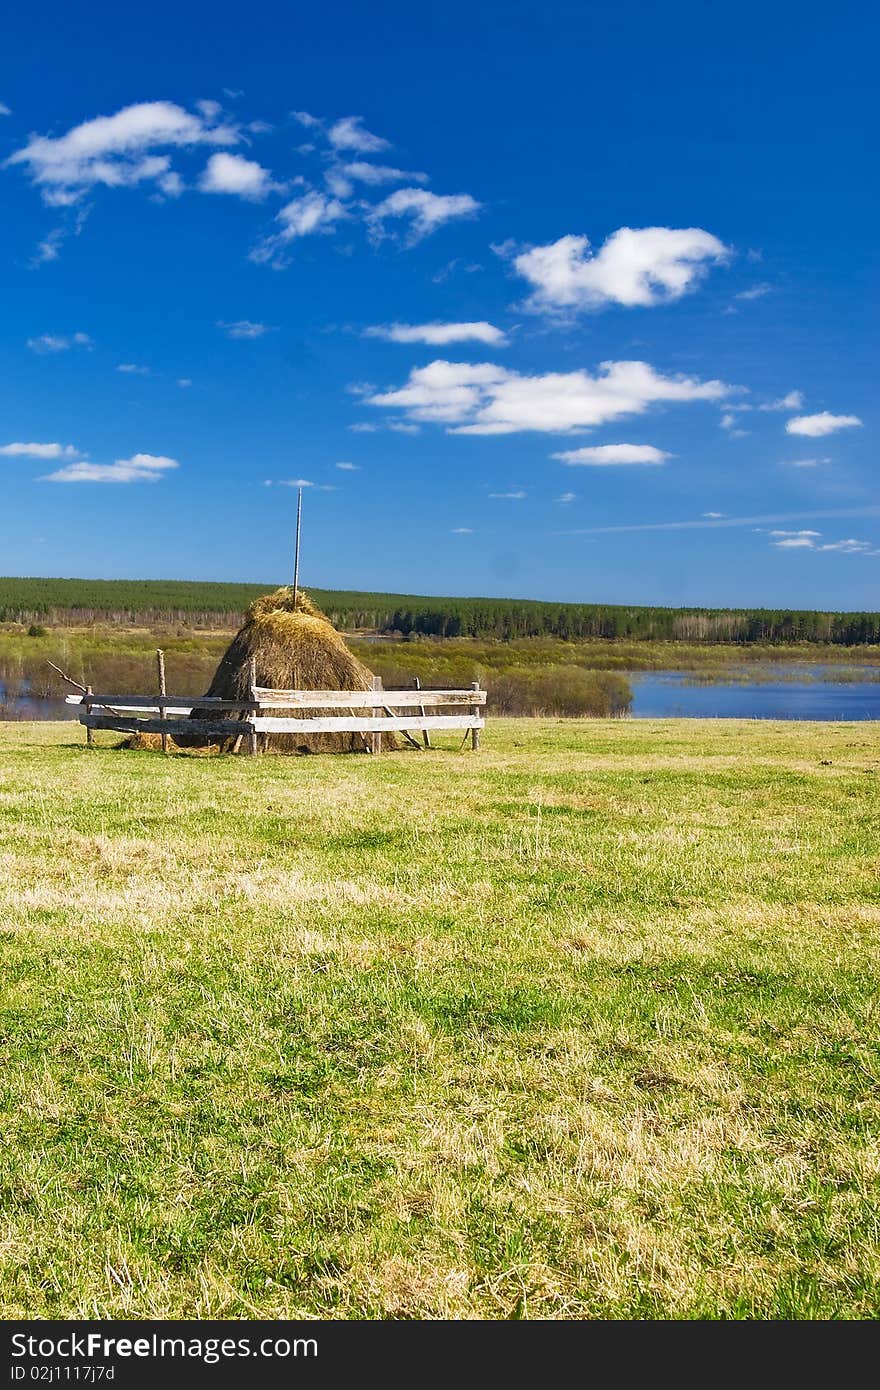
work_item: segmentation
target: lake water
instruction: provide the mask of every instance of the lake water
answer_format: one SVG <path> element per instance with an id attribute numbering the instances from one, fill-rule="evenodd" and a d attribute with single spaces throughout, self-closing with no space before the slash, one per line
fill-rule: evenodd
<path id="1" fill-rule="evenodd" d="M 0 720 L 32 720 L 37 721 L 78 720 L 78 712 L 70 706 L 66 705 L 63 699 L 40 698 L 27 695 L 21 696 L 9 696 L 0 682 Z"/>
<path id="2" fill-rule="evenodd" d="M 863 673 L 875 679 L 843 682 L 835 678 L 837 671 L 832 664 L 799 668 L 790 665 L 777 667 L 763 666 L 749 673 L 738 671 L 734 680 L 695 680 L 694 672 L 636 672 L 627 674 L 634 696 L 630 716 L 634 718 L 669 718 L 674 717 L 849 721 L 880 720 L 880 668 L 863 667 Z M 0 681 L 0 720 L 77 720 L 78 711 L 61 700 L 7 692 Z"/>
<path id="3" fill-rule="evenodd" d="M 628 677 L 633 691 L 632 718 L 665 718 L 674 717 L 841 721 L 880 720 L 880 681 L 835 682 L 835 667 L 823 666 L 797 672 L 789 668 L 775 672 L 773 668 L 762 668 L 760 680 L 737 679 L 732 683 L 721 681 L 712 683 L 694 682 L 694 672 L 630 673 Z M 876 668 L 866 668 L 869 674 L 880 674 Z"/>

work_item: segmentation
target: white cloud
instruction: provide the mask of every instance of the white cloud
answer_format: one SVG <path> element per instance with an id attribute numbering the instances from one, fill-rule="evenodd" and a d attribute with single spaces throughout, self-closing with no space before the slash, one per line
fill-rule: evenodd
<path id="1" fill-rule="evenodd" d="M 671 455 L 653 446 L 622 443 L 583 448 L 555 453 L 551 457 L 558 459 L 571 466 L 578 465 L 607 466 L 636 464 L 649 465 L 663 464 Z"/>
<path id="2" fill-rule="evenodd" d="M 473 528 L 465 527 L 457 527 L 452 529 L 451 533 L 458 535 L 469 535 L 474 534 Z"/>
<path id="3" fill-rule="evenodd" d="M 720 240 L 699 228 L 679 229 L 656 227 L 637 229 L 624 227 L 611 234 L 595 254 L 586 236 L 567 235 L 550 244 L 530 248 L 512 257 L 514 269 L 535 288 L 524 306 L 535 312 L 567 313 L 600 309 L 612 303 L 628 306 L 650 306 L 675 300 L 696 287 L 710 266 L 724 261 L 730 252 Z M 509 246 L 494 249 L 509 254 Z"/>
<path id="4" fill-rule="evenodd" d="M 772 292 L 773 288 L 771 284 L 764 282 L 755 285 L 734 295 L 734 299 L 742 301 L 752 301 L 763 297 Z"/>
<path id="5" fill-rule="evenodd" d="M 39 355 L 53 354 L 70 350 L 75 347 L 79 347 L 90 350 L 93 346 L 93 342 L 89 335 L 81 332 L 77 332 L 68 336 L 44 334 L 27 340 L 27 347 Z"/>
<path id="6" fill-rule="evenodd" d="M 364 127 L 362 116 L 348 116 L 338 120 L 328 129 L 327 136 L 330 142 L 335 148 L 343 150 L 352 150 L 363 153 L 375 153 L 391 147 L 389 141 L 373 134 Z M 302 124 L 312 124 L 312 119 Z M 300 113 L 300 118 L 304 113 Z"/>
<path id="7" fill-rule="evenodd" d="M 6 104 L 0 101 L 0 116 L 10 116 L 12 113 L 11 108 Z"/>
<path id="8" fill-rule="evenodd" d="M 392 342 L 405 344 L 420 343 L 436 346 L 440 346 L 455 342 L 475 341 L 494 346 L 503 346 L 507 344 L 507 338 L 504 332 L 486 321 L 447 323 L 435 322 L 418 325 L 395 323 L 370 327 L 364 331 L 364 336 L 379 338 Z"/>
<path id="9" fill-rule="evenodd" d="M 335 464 L 336 468 L 343 471 L 359 471 L 360 465 L 347 461 L 342 461 Z"/>
<path id="10" fill-rule="evenodd" d="M 31 261 L 31 266 L 36 267 L 53 261 L 59 258 L 61 246 L 67 234 L 65 229 L 60 227 L 51 230 L 43 240 L 38 244 Z"/>
<path id="11" fill-rule="evenodd" d="M 773 401 L 759 405 L 757 409 L 766 412 L 802 409 L 804 403 L 804 394 L 798 390 L 792 390 L 785 395 Z"/>
<path id="12" fill-rule="evenodd" d="M 420 426 L 412 423 L 407 423 L 403 421 L 392 421 L 388 426 L 389 430 L 399 433 L 410 435 L 414 435 L 420 433 Z"/>
<path id="13" fill-rule="evenodd" d="M 280 210 L 276 220 L 282 224 L 282 232 L 277 235 L 283 240 L 289 240 L 327 230 L 338 220 L 346 215 L 345 210 L 338 201 L 326 198 L 323 194 L 313 191 L 291 201 Z"/>
<path id="14" fill-rule="evenodd" d="M 737 417 L 732 408 L 721 416 L 720 422 L 720 427 L 729 433 L 730 438 L 743 438 L 748 436 L 749 432 L 739 427 Z M 749 410 L 750 406 L 736 406 L 735 410 Z"/>
<path id="15" fill-rule="evenodd" d="M 175 198 L 180 196 L 185 189 L 185 185 L 180 175 L 175 170 L 170 170 L 159 177 L 157 181 L 161 191 L 166 197 Z"/>
<path id="16" fill-rule="evenodd" d="M 489 494 L 490 499 L 505 500 L 521 500 L 525 499 L 527 495 L 526 491 L 519 489 L 498 493 L 494 492 Z"/>
<path id="17" fill-rule="evenodd" d="M 286 264 L 284 253 L 286 247 L 297 238 L 317 233 L 326 234 L 334 231 L 336 222 L 348 216 L 346 209 L 340 201 L 313 190 L 289 202 L 277 213 L 276 220 L 280 225 L 279 231 L 265 238 L 254 247 L 250 254 L 250 259 L 259 264 L 269 263 L 280 269 Z"/>
<path id="18" fill-rule="evenodd" d="M 777 548 L 790 549 L 808 549 L 818 552 L 834 552 L 846 554 L 865 554 L 873 556 L 880 555 L 880 551 L 869 541 L 853 538 L 847 538 L 832 542 L 817 544 L 822 532 L 811 530 L 789 531 L 783 530 L 771 530 L 770 535 L 776 538 L 773 543 Z"/>
<path id="19" fill-rule="evenodd" d="M 811 468 L 831 463 L 831 457 L 820 458 L 813 457 L 801 459 L 784 461 L 783 466 L 797 468 Z"/>
<path id="20" fill-rule="evenodd" d="M 324 484 L 318 484 L 310 480 L 302 478 L 284 479 L 277 480 L 273 483 L 270 479 L 265 484 L 265 486 L 278 486 L 294 488 L 311 488 L 317 491 L 333 491 L 337 490 L 334 485 Z"/>
<path id="21" fill-rule="evenodd" d="M 49 231 L 43 240 L 38 243 L 29 264 L 32 269 L 58 260 L 61 248 L 66 238 L 71 235 L 79 236 L 86 222 L 90 209 L 87 205 L 78 208 L 72 217 L 68 214 L 66 225 L 58 226 Z"/>
<path id="22" fill-rule="evenodd" d="M 413 369 L 403 388 L 370 396 L 370 405 L 405 410 L 413 422 L 445 424 L 454 434 L 500 435 L 529 430 L 563 433 L 588 429 L 626 416 L 642 414 L 652 403 L 721 399 L 731 388 L 719 381 L 702 381 L 684 376 L 664 377 L 643 361 L 603 362 L 595 376 L 585 371 L 528 376 L 489 363 L 467 364 L 437 360 L 422 368 Z"/>
<path id="23" fill-rule="evenodd" d="M 111 116 L 102 116 L 78 125 L 59 138 L 32 135 L 26 145 L 7 160 L 7 164 L 24 166 L 48 205 L 65 206 L 80 200 L 93 186 L 123 187 L 166 178 L 171 171 L 170 156 L 152 151 L 205 144 L 230 145 L 239 140 L 238 130 L 227 124 L 216 124 L 216 109 L 196 115 L 168 101 L 132 104 Z"/>
<path id="24" fill-rule="evenodd" d="M 0 457 L 25 457 L 45 460 L 69 457 L 76 457 L 79 451 L 70 445 L 63 445 L 59 443 L 11 443 L 0 447 Z"/>
<path id="25" fill-rule="evenodd" d="M 181 388 L 188 388 L 192 386 L 192 380 L 188 378 L 178 378 L 177 385 Z"/>
<path id="26" fill-rule="evenodd" d="M 374 165 L 364 161 L 354 161 L 341 166 L 343 175 L 349 179 L 362 182 L 372 186 L 379 186 L 386 183 L 410 181 L 414 183 L 424 183 L 428 181 L 428 175 L 421 172 L 405 171 L 391 166 Z"/>
<path id="27" fill-rule="evenodd" d="M 199 187 L 202 192 L 229 194 L 253 201 L 262 200 L 275 187 L 270 172 L 258 163 L 238 155 L 222 151 L 211 155 L 199 181 Z"/>
<path id="28" fill-rule="evenodd" d="M 223 329 L 228 337 L 235 340 L 250 340 L 258 338 L 270 331 L 269 326 L 262 323 L 242 320 L 233 322 L 218 321 L 217 326 Z"/>
<path id="29" fill-rule="evenodd" d="M 858 553 L 874 555 L 880 555 L 880 550 L 876 549 L 870 542 L 853 538 L 848 538 L 836 542 L 824 544 L 818 547 L 819 550 L 846 553 Z"/>
<path id="30" fill-rule="evenodd" d="M 359 154 L 374 154 L 390 148 L 390 142 L 365 128 L 362 116 L 349 116 L 337 119 L 328 127 L 324 120 L 304 111 L 292 111 L 290 115 L 315 136 L 322 135 L 335 151 Z M 299 147 L 301 153 L 311 153 L 316 148 L 314 144 Z M 371 167 L 356 160 L 352 169 Z M 372 180 L 366 174 L 363 181 L 374 182 L 390 181 L 379 178 Z M 352 172 L 349 176 L 356 179 L 362 176 L 357 172 Z M 387 175 L 396 174 L 400 171 L 386 170 Z M 414 178 L 421 179 L 424 175 L 413 175 Z"/>
<path id="31" fill-rule="evenodd" d="M 332 165 L 325 173 L 325 182 L 333 195 L 339 199 L 348 199 L 353 192 L 353 184 L 344 173 L 341 165 Z"/>
<path id="32" fill-rule="evenodd" d="M 566 492 L 559 496 L 556 501 L 563 504 L 568 504 L 576 499 L 576 495 L 572 492 Z"/>
<path id="33" fill-rule="evenodd" d="M 796 417 L 787 422 L 785 428 L 787 434 L 812 437 L 822 437 L 844 428 L 862 426 L 861 418 L 850 415 L 835 415 L 825 411 L 812 415 Z"/>
<path id="34" fill-rule="evenodd" d="M 87 462 L 76 462 L 46 476 L 41 480 L 66 483 L 88 482 L 109 483 L 156 482 L 168 471 L 179 467 L 178 461 L 168 457 L 145 454 L 136 454 L 128 459 L 120 459 L 111 464 L 104 465 Z"/>
<path id="35" fill-rule="evenodd" d="M 379 431 L 379 426 L 373 423 L 367 422 L 356 422 L 351 424 L 347 427 L 349 431 L 356 433 L 372 433 Z"/>
<path id="36" fill-rule="evenodd" d="M 805 520 L 860 516 L 880 516 L 880 506 L 870 505 L 865 506 L 790 513 L 707 519 L 645 523 L 628 523 L 587 527 L 561 534 L 582 535 L 610 534 L 746 527 L 761 529 L 770 524 Z"/>
<path id="37" fill-rule="evenodd" d="M 702 517 L 708 519 L 721 519 L 725 514 L 717 511 L 709 511 L 701 514 Z"/>
<path id="38" fill-rule="evenodd" d="M 475 216 L 481 205 L 470 194 L 440 195 L 418 188 L 405 188 L 397 190 L 368 212 L 367 220 L 375 236 L 381 236 L 384 230 L 382 224 L 386 218 L 411 217 L 409 243 L 413 244 L 431 234 L 446 222 L 458 218 Z"/>
<path id="39" fill-rule="evenodd" d="M 146 376 L 150 374 L 150 369 L 145 366 L 132 363 L 117 364 L 116 371 L 126 374 Z"/>

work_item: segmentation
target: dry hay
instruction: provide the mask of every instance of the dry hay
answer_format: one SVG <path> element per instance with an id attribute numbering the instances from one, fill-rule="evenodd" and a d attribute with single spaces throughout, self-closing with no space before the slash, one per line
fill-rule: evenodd
<path id="1" fill-rule="evenodd" d="M 129 735 L 114 747 L 119 749 L 137 751 L 159 751 L 162 747 L 162 735 L 158 733 L 139 731 Z M 166 734 L 168 751 L 173 753 L 185 750 L 195 756 L 208 755 L 219 751 L 219 743 L 208 744 L 202 740 L 197 747 L 195 741 L 184 736 L 179 736 L 175 739 L 171 734 Z"/>
<path id="2" fill-rule="evenodd" d="M 162 747 L 162 735 L 149 732 L 135 732 L 128 736 L 117 746 L 126 749 L 137 751 L 156 750 Z M 166 735 L 169 749 L 174 750 L 175 744 L 170 735 Z"/>
<path id="3" fill-rule="evenodd" d="M 291 587 L 283 587 L 256 600 L 248 609 L 246 620 L 220 661 L 206 696 L 228 700 L 249 699 L 251 658 L 256 662 L 256 685 L 271 689 L 366 690 L 372 688 L 372 673 L 349 651 L 340 635 L 301 589 L 295 598 Z M 358 733 L 333 734 L 260 735 L 260 747 L 265 751 L 292 753 L 366 751 L 369 737 Z M 266 714 L 288 718 L 341 714 L 342 710 L 265 710 Z M 191 719 L 211 719 L 210 707 L 193 708 Z M 392 734 L 383 735 L 383 746 L 397 746 Z M 178 743 L 190 744 L 189 738 L 178 736 Z M 236 718 L 233 710 L 222 717 Z M 367 709 L 353 713 L 371 713 Z"/>

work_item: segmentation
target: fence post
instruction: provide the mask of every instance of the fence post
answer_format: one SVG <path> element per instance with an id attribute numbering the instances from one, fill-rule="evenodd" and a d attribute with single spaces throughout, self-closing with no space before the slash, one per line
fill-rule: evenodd
<path id="1" fill-rule="evenodd" d="M 165 658 L 162 649 L 156 651 L 157 661 L 160 698 L 159 703 L 159 717 L 163 722 L 167 716 L 166 708 L 163 702 L 167 692 L 166 687 Z M 163 731 L 161 735 L 161 746 L 163 754 L 168 754 L 168 735 Z"/>
<path id="2" fill-rule="evenodd" d="M 382 734 L 379 732 L 374 732 L 372 736 L 372 747 L 371 751 L 375 755 L 381 754 L 382 748 Z M 376 676 L 372 677 L 372 688 L 374 691 L 383 689 L 382 677 Z M 374 715 L 379 706 L 373 706 Z"/>
<path id="3" fill-rule="evenodd" d="M 93 745 L 94 739 L 94 731 L 91 727 L 87 727 L 87 745 Z M 88 715 L 91 714 L 93 707 L 87 700 L 85 703 L 85 708 Z M 90 696 L 93 692 L 93 687 L 89 684 L 86 688 L 86 694 Z"/>
<path id="4" fill-rule="evenodd" d="M 475 727 L 471 729 L 471 735 L 472 751 L 478 751 L 480 744 L 480 730 Z M 479 681 L 474 681 L 470 688 L 475 691 L 479 691 L 481 687 Z M 480 706 L 471 706 L 471 715 L 479 715 Z"/>
<path id="5" fill-rule="evenodd" d="M 424 729 L 422 732 L 423 743 L 425 748 L 431 749 L 430 737 L 428 729 Z M 421 688 L 419 677 L 414 677 L 414 685 L 417 690 Z M 425 705 L 418 707 L 423 718 L 426 714 Z"/>
<path id="6" fill-rule="evenodd" d="M 256 701 L 256 691 L 257 687 L 256 674 L 256 659 L 252 657 L 249 663 L 249 678 L 250 700 L 252 703 Z M 249 736 L 249 752 L 251 756 L 255 756 L 258 750 L 257 746 L 258 738 L 256 731 L 252 730 Z M 252 722 L 257 712 L 252 710 L 248 712 L 249 718 Z"/>

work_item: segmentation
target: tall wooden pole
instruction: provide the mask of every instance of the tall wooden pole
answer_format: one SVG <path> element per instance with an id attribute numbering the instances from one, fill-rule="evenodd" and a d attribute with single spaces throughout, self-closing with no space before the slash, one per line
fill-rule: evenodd
<path id="1" fill-rule="evenodd" d="M 302 490 L 301 486 L 298 490 L 295 547 L 294 576 L 293 584 L 294 598 L 294 610 L 296 609 L 298 597 L 299 577 L 300 551 L 301 520 L 302 510 Z"/>
<path id="2" fill-rule="evenodd" d="M 163 701 L 167 693 L 164 650 L 156 650 L 158 673 L 160 698 L 159 715 L 160 720 L 165 720 L 167 716 L 167 711 Z M 161 738 L 162 753 L 168 754 L 168 735 L 162 731 Z"/>
<path id="3" fill-rule="evenodd" d="M 256 704 L 257 678 L 256 659 L 251 657 L 249 663 L 249 691 L 251 704 Z M 249 754 L 255 756 L 258 751 L 258 735 L 253 729 L 249 736 L 248 745 Z M 261 711 L 252 709 L 249 712 L 249 717 L 252 721 Z"/>

